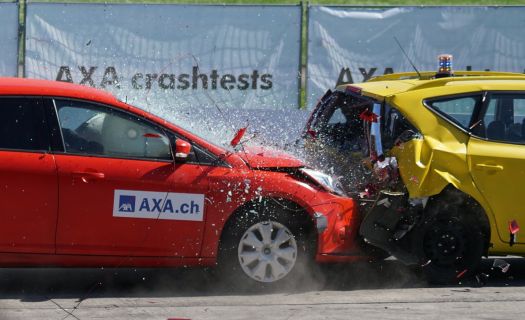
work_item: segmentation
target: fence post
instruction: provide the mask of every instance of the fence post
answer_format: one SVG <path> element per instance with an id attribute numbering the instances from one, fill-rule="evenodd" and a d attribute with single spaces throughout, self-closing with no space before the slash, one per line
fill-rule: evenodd
<path id="1" fill-rule="evenodd" d="M 307 0 L 301 0 L 300 4 L 301 8 L 301 13 L 300 50 L 300 54 L 299 77 L 300 75 L 299 84 L 299 108 L 301 109 L 305 108 L 306 102 L 306 88 L 307 66 L 307 59 L 308 37 L 308 8 L 309 4 Z"/>
<path id="2" fill-rule="evenodd" d="M 25 42 L 26 20 L 26 0 L 18 0 L 18 56 L 17 73 L 17 77 L 25 77 Z"/>

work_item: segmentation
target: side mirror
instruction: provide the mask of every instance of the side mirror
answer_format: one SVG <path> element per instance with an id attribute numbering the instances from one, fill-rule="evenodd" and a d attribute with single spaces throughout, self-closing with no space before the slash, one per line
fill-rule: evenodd
<path id="1" fill-rule="evenodd" d="M 182 162 L 186 161 L 188 157 L 191 152 L 191 144 L 188 142 L 184 140 L 180 139 L 176 139 L 174 149 L 172 151 L 174 155 L 175 162 Z"/>

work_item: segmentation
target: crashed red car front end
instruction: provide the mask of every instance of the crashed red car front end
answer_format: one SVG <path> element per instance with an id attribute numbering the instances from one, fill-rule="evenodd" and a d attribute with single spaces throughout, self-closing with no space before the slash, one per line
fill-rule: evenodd
<path id="1" fill-rule="evenodd" d="M 316 261 L 321 262 L 348 262 L 363 258 L 363 254 L 358 244 L 357 238 L 360 219 L 355 201 L 351 198 L 347 197 L 343 189 L 334 190 L 329 186 L 320 184 L 309 172 L 316 172 L 311 169 L 306 169 L 302 162 L 281 152 L 250 148 L 250 153 L 244 153 L 243 157 L 251 167 L 255 169 L 255 176 L 259 176 L 259 180 L 263 181 L 278 190 L 286 190 L 287 192 L 272 193 L 273 197 L 293 199 L 313 217 L 318 235 Z M 338 188 L 338 181 L 334 180 L 334 188 Z M 271 175 L 270 171 L 278 171 L 276 176 Z"/>
<path id="2" fill-rule="evenodd" d="M 333 263 L 338 262 L 348 262 L 366 259 L 357 239 L 360 220 L 354 200 L 345 199 L 344 200 L 334 201 L 314 206 L 316 212 L 315 216 L 319 233 L 318 248 L 316 259 L 319 262 Z M 323 216 L 326 217 L 326 229 L 323 230 L 324 222 Z"/>

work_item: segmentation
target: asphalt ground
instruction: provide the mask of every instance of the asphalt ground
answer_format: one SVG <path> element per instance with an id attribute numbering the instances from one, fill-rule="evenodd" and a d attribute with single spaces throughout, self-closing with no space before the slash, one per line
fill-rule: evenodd
<path id="1" fill-rule="evenodd" d="M 231 289 L 214 280 L 207 270 L 195 269 L 170 270 L 166 269 L 54 269 L 0 269 L 0 319 L 248 319 L 404 319 L 408 318 L 421 319 L 523 319 L 525 314 L 525 259 L 508 257 L 503 259 L 511 265 L 506 273 L 498 267 L 493 267 L 494 259 L 486 259 L 478 279 L 465 280 L 454 286 L 439 287 L 428 285 L 421 274 L 393 260 L 373 265 L 368 264 L 336 266 L 325 269 L 310 280 L 275 290 L 264 289 L 256 291 L 245 288 Z"/>

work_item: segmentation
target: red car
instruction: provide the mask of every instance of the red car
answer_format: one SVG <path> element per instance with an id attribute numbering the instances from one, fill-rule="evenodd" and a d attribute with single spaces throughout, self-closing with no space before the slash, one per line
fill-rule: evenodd
<path id="1" fill-rule="evenodd" d="M 332 177 L 305 167 L 301 161 L 281 153 L 245 147 L 242 151 L 215 145 L 162 119 L 120 101 L 111 95 L 88 87 L 52 81 L 10 78 L 2 78 L 0 82 L 0 208 L 0 266 L 65 266 L 76 267 L 131 266 L 144 267 L 213 266 L 218 264 L 222 271 L 231 273 L 235 277 L 270 283 L 275 282 L 303 268 L 294 268 L 300 261 L 347 262 L 364 258 L 356 238 L 359 222 L 354 201 L 346 196 Z"/>

